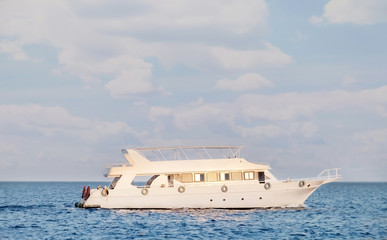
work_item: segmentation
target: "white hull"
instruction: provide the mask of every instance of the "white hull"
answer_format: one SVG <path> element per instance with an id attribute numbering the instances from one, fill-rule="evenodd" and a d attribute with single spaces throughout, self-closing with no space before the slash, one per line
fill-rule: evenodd
<path id="1" fill-rule="evenodd" d="M 221 187 L 226 184 L 199 184 L 184 185 L 185 189 L 183 193 L 178 192 L 178 186 L 174 187 L 158 188 L 149 188 L 146 196 L 141 193 L 142 188 L 120 189 L 109 190 L 109 195 L 104 198 L 101 194 L 102 189 L 94 189 L 89 199 L 84 203 L 83 207 L 87 208 L 92 207 L 96 207 L 113 209 L 117 208 L 122 209 L 165 209 L 188 208 L 231 208 L 235 209 L 264 208 L 273 208 L 298 207 L 302 206 L 307 198 L 320 186 L 325 183 L 332 181 L 333 179 L 327 180 L 317 180 L 305 181 L 305 187 L 299 187 L 299 181 L 289 182 L 271 182 L 271 188 L 267 190 L 264 188 L 264 184 L 254 183 L 239 183 L 227 184 L 227 192 L 222 192 Z"/>

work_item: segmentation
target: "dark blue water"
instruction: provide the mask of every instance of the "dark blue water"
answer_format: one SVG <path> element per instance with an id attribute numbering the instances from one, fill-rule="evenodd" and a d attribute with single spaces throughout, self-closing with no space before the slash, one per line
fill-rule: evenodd
<path id="1" fill-rule="evenodd" d="M 322 186 L 307 200 L 305 209 L 247 210 L 116 210 L 90 209 L 79 209 L 74 207 L 74 203 L 80 200 L 83 185 L 99 186 L 107 183 L 18 183 L 0 182 L 0 239 L 130 239 L 134 238 L 145 239 L 165 238 L 192 239 L 207 239 L 211 238 L 230 239 L 387 239 L 387 183 L 333 183 Z"/>

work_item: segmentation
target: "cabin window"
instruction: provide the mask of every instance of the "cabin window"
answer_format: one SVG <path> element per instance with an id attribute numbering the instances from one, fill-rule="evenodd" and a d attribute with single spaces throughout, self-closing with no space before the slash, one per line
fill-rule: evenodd
<path id="1" fill-rule="evenodd" d="M 222 181 L 226 181 L 230 180 L 230 173 L 220 173 L 220 180 Z"/>
<path id="2" fill-rule="evenodd" d="M 180 182 L 181 180 L 181 175 L 179 174 L 174 174 L 173 177 L 173 179 Z"/>
<path id="3" fill-rule="evenodd" d="M 244 172 L 244 179 L 247 180 L 253 180 L 254 178 L 254 172 Z"/>
<path id="4" fill-rule="evenodd" d="M 210 182 L 216 182 L 218 180 L 217 177 L 217 173 L 215 172 L 209 172 L 211 173 L 207 173 L 207 181 Z"/>
<path id="5" fill-rule="evenodd" d="M 231 179 L 235 181 L 243 180 L 242 179 L 242 172 L 231 172 Z"/>
<path id="6" fill-rule="evenodd" d="M 146 182 L 146 186 L 149 187 L 156 178 L 160 176 L 159 175 L 155 175 L 153 176 Z"/>
<path id="7" fill-rule="evenodd" d="M 258 172 L 258 179 L 260 183 L 265 183 L 265 176 L 264 172 Z"/>
<path id="8" fill-rule="evenodd" d="M 193 182 L 192 175 L 191 173 L 185 173 L 181 174 L 181 182 L 184 183 L 191 183 Z"/>
<path id="9" fill-rule="evenodd" d="M 117 183 L 121 177 L 122 176 L 118 177 L 115 177 L 113 181 L 112 182 L 109 187 L 110 189 L 114 189 Z"/>
<path id="10" fill-rule="evenodd" d="M 204 174 L 205 173 L 195 173 L 195 182 L 204 182 L 205 179 Z"/>

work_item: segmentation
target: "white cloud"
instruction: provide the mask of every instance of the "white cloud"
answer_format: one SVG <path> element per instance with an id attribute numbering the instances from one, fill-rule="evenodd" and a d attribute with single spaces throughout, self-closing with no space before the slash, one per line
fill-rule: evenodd
<path id="1" fill-rule="evenodd" d="M 147 133 L 138 133 L 125 123 L 120 121 L 104 121 L 71 115 L 66 109 L 59 107 L 48 107 L 34 104 L 26 105 L 0 105 L 0 179 L 5 180 L 56 180 L 70 180 L 75 181 L 91 179 L 102 180 L 103 166 L 109 162 L 119 160 L 121 156 L 117 150 L 121 147 L 121 135 L 133 142 L 144 137 Z"/>
<path id="2" fill-rule="evenodd" d="M 218 81 L 215 88 L 224 89 L 235 91 L 244 91 L 254 89 L 258 89 L 264 87 L 272 87 L 275 85 L 260 75 L 255 73 L 247 73 L 245 74 L 240 76 L 235 80 L 230 80 L 226 78 L 223 79 Z"/>
<path id="3" fill-rule="evenodd" d="M 285 136 L 298 135 L 304 138 L 311 138 L 316 136 L 318 132 L 319 127 L 311 122 L 287 122 L 283 123 L 277 122 L 277 125 L 273 124 L 259 125 L 252 127 L 245 127 L 237 125 L 232 126 L 233 130 L 242 137 L 252 137 L 256 139 L 259 138 L 265 138 L 263 137 L 269 138 L 281 136 Z"/>
<path id="4" fill-rule="evenodd" d="M 121 9 L 112 9 L 112 3 L 108 3 L 101 1 L 91 3 L 84 0 L 81 4 L 76 3 L 71 7 L 80 9 L 79 14 L 87 16 L 94 12 L 98 15 L 104 15 L 100 13 L 105 13 L 104 25 L 109 27 L 118 31 L 146 31 L 158 29 L 165 31 L 169 31 L 172 29 L 192 29 L 196 30 L 210 27 L 214 29 L 220 29 L 234 33 L 240 34 L 245 32 L 257 25 L 265 25 L 265 20 L 268 15 L 266 3 L 262 0 L 230 1 L 226 2 L 218 0 L 210 1 L 201 0 L 195 1 L 180 1 L 170 0 L 161 2 L 148 0 L 144 1 L 135 1 L 117 4 Z M 126 14 L 117 14 L 118 10 L 122 11 Z M 118 15 L 121 17 L 108 17 Z"/>
<path id="5" fill-rule="evenodd" d="M 359 145 L 358 150 L 360 152 L 366 154 L 367 158 L 375 158 L 379 159 L 384 162 L 384 165 L 386 165 L 387 153 L 386 149 L 387 141 L 387 128 L 380 128 L 378 129 L 374 129 L 356 133 L 352 135 L 352 140 Z M 380 162 L 379 165 L 383 165 Z"/>
<path id="6" fill-rule="evenodd" d="M 229 49 L 222 47 L 212 47 L 212 53 L 215 59 L 219 62 L 221 66 L 227 69 L 234 69 L 239 70 L 250 69 L 259 66 L 281 66 L 290 63 L 292 60 L 291 56 L 284 53 L 278 48 L 273 46 L 269 43 L 265 43 L 266 49 L 260 50 L 248 50 L 244 51 L 240 50 Z"/>
<path id="7" fill-rule="evenodd" d="M 170 117 L 161 119 L 159 121 L 173 121 L 177 129 L 185 130 L 194 127 L 201 127 L 208 126 L 212 124 L 223 124 L 239 134 L 245 136 L 249 135 L 248 130 L 252 133 L 261 133 L 267 136 L 298 134 L 308 138 L 314 136 L 319 130 L 319 126 L 311 122 L 305 120 L 313 119 L 316 114 L 332 113 L 339 114 L 343 113 L 343 110 L 359 113 L 369 112 L 369 114 L 375 114 L 381 117 L 386 117 L 380 109 L 385 109 L 387 104 L 387 85 L 380 88 L 353 92 L 338 90 L 327 92 L 295 93 L 287 93 L 272 95 L 250 94 L 245 94 L 240 97 L 234 102 L 224 102 L 203 104 L 196 106 L 191 105 L 187 106 L 183 105 L 173 109 L 168 108 L 167 114 L 163 114 Z M 281 124 L 274 128 L 272 124 L 262 124 L 267 122 Z M 253 128 L 250 129 L 244 126 L 253 124 Z M 151 118 L 155 121 L 157 118 Z"/>
<path id="8" fill-rule="evenodd" d="M 356 81 L 356 79 L 349 75 L 345 75 L 342 80 L 342 85 L 345 86 L 352 86 Z"/>
<path id="9" fill-rule="evenodd" d="M 131 134 L 137 134 L 126 124 L 122 122 L 107 122 L 87 119 L 87 118 L 72 116 L 64 108 L 56 106 L 54 107 L 46 107 L 34 104 L 29 104 L 27 105 L 0 105 L 0 114 L 2 117 L 0 120 L 0 134 L 6 132 L 7 129 L 11 128 L 22 133 L 26 131 L 28 132 L 40 134 L 49 137 L 57 135 L 71 136 L 75 140 L 82 139 L 91 142 L 98 141 L 103 138 L 110 135 L 118 134 L 124 131 Z"/>
<path id="10" fill-rule="evenodd" d="M 7 141 L 3 140 L 0 140 L 0 154 L 9 153 L 13 153 L 11 154 L 17 153 L 17 146 L 13 144 L 11 144 Z M 4 162 L 6 162 L 5 160 Z"/>
<path id="11" fill-rule="evenodd" d="M 284 120 L 296 119 L 300 117 L 308 117 L 317 112 L 324 111 L 334 112 L 351 107 L 357 109 L 375 111 L 373 112 L 379 114 L 377 109 L 387 103 L 387 86 L 384 86 L 377 89 L 365 90 L 353 92 L 338 90 L 327 92 L 295 93 L 287 93 L 269 96 L 256 94 L 246 94 L 240 97 L 236 103 L 243 114 L 245 116 L 250 119 Z"/>
<path id="12" fill-rule="evenodd" d="M 308 20 L 313 24 L 318 25 L 323 23 L 324 19 L 321 17 L 313 16 Z"/>
<path id="13" fill-rule="evenodd" d="M 354 134 L 353 139 L 356 140 L 360 140 L 364 143 L 369 144 L 386 144 L 387 142 L 387 128 L 381 128 L 383 129 L 371 130 L 366 132 Z"/>
<path id="14" fill-rule="evenodd" d="M 99 83 L 104 79 L 110 80 L 106 87 L 115 98 L 137 93 L 146 93 L 161 89 L 152 83 L 152 66 L 147 59 L 156 57 L 163 66 L 171 68 L 179 65 L 183 65 L 202 70 L 211 70 L 217 68 L 224 70 L 244 70 L 262 66 L 279 66 L 291 62 L 291 57 L 285 54 L 278 48 L 267 43 L 264 49 L 237 50 L 227 44 L 228 37 L 265 29 L 268 10 L 265 1 L 248 0 L 235 2 L 213 1 L 177 1 L 173 0 L 160 2 L 150 1 L 107 3 L 103 1 L 80 1 L 70 2 L 37 0 L 33 2 L 27 1 L 4 1 L 0 10 L 0 34 L 16 41 L 2 41 L 1 50 L 20 60 L 29 60 L 22 48 L 34 44 L 49 44 L 57 49 L 59 62 L 65 71 L 78 77 L 87 83 Z M 164 36 L 164 38 L 147 38 L 151 36 Z M 186 33 L 193 33 L 197 39 L 192 40 L 192 35 Z M 124 89 L 117 89 L 120 85 Z M 214 38 L 217 44 L 214 46 Z"/>
<path id="15" fill-rule="evenodd" d="M 154 89 L 150 81 L 151 73 L 151 69 L 133 69 L 126 71 L 122 72 L 117 78 L 112 80 L 104 86 L 109 91 L 112 96 L 117 98 L 129 96 L 133 94 L 141 93 L 145 93 L 152 92 Z"/>
<path id="16" fill-rule="evenodd" d="M 175 126 L 179 129 L 185 130 L 193 126 L 200 126 L 204 127 L 209 123 L 216 123 L 220 124 L 225 123 L 231 125 L 234 120 L 234 112 L 232 109 L 228 109 L 230 106 L 230 104 L 224 103 L 215 103 L 213 104 L 206 104 L 200 105 L 196 107 L 187 107 L 183 106 L 182 109 L 174 110 L 172 115 Z"/>
<path id="17" fill-rule="evenodd" d="M 301 129 L 300 127 L 302 135 L 306 137 L 312 137 L 319 131 L 319 127 L 311 122 L 307 122 L 303 124 L 302 123 Z"/>
<path id="18" fill-rule="evenodd" d="M 172 111 L 172 109 L 163 107 L 151 107 L 149 111 L 149 119 L 152 121 L 158 121 L 156 120 L 160 117 L 167 116 L 171 115 Z"/>
<path id="19" fill-rule="evenodd" d="M 366 24 L 374 24 L 380 22 L 387 22 L 387 2 L 383 0 L 331 0 L 324 6 L 324 12 L 321 17 L 312 16 L 310 20 L 313 24 L 320 24 L 324 23 L 333 24 L 339 24 L 350 23 L 363 25 Z"/>
<path id="20" fill-rule="evenodd" d="M 11 55 L 13 59 L 17 60 L 24 61 L 28 60 L 28 57 L 19 44 L 15 42 L 7 41 L 4 41 L 0 42 L 0 52 L 4 53 L 9 54 Z"/>
<path id="21" fill-rule="evenodd" d="M 152 44 L 144 45 L 140 47 L 143 53 L 151 51 L 148 55 L 157 57 L 162 65 L 170 69 L 178 65 L 185 65 L 199 70 L 212 71 L 219 69 L 223 71 L 248 70 L 254 70 L 258 67 L 279 67 L 292 62 L 292 57 L 282 52 L 279 48 L 266 43 L 262 49 L 246 50 L 238 50 L 231 47 L 217 46 L 213 46 L 203 43 L 154 43 Z"/>
<path id="22" fill-rule="evenodd" d="M 248 128 L 240 126 L 236 126 L 234 127 L 234 131 L 238 133 L 240 136 L 245 137 L 272 137 L 277 136 L 283 134 L 283 133 L 282 129 L 278 126 L 274 125 L 265 125 L 261 126 L 257 126 L 250 128 Z"/>

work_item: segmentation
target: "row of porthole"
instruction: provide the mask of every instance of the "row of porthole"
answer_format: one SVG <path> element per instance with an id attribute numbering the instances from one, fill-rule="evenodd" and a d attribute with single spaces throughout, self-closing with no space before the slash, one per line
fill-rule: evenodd
<path id="1" fill-rule="evenodd" d="M 105 197 L 109 194 L 109 193 L 108 189 L 104 188 L 101 192 L 101 195 Z M 148 188 L 143 188 L 141 191 L 141 192 L 143 195 L 147 195 L 149 191 Z M 267 190 L 269 190 L 271 188 L 271 184 L 268 182 L 264 184 L 264 188 Z M 222 193 L 223 192 L 227 192 L 228 191 L 228 187 L 225 185 L 224 184 L 221 188 Z M 178 189 L 178 192 L 183 193 L 185 192 L 185 188 L 184 186 L 180 186 Z M 305 185 L 305 181 L 299 181 L 299 187 L 304 187 Z M 308 188 L 310 185 L 309 183 Z"/>
<path id="2" fill-rule="evenodd" d="M 210 199 L 210 202 L 214 201 L 212 200 L 214 199 Z M 242 201 L 246 199 L 242 198 L 241 198 Z M 262 197 L 258 198 L 261 200 L 262 200 Z M 223 201 L 226 201 L 226 199 L 223 199 Z"/>
<path id="3" fill-rule="evenodd" d="M 149 191 L 148 188 L 143 188 L 141 191 L 141 192 L 143 195 L 147 195 Z M 179 194 L 180 193 L 184 193 L 185 192 L 185 188 L 184 186 L 180 186 L 178 189 Z M 225 185 L 224 184 L 221 188 L 222 193 L 223 192 L 227 192 L 228 191 L 228 187 Z"/>
<path id="4" fill-rule="evenodd" d="M 268 182 L 264 184 L 264 188 L 267 190 L 269 190 L 271 188 L 271 184 Z M 298 185 L 300 186 L 298 187 L 304 187 L 305 185 L 305 181 L 301 180 L 303 181 L 299 181 Z M 309 183 L 307 187 L 310 187 L 310 185 Z"/>

